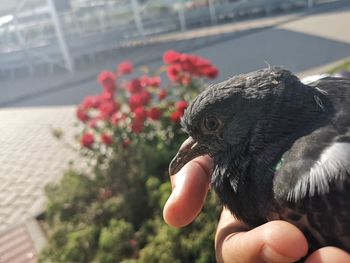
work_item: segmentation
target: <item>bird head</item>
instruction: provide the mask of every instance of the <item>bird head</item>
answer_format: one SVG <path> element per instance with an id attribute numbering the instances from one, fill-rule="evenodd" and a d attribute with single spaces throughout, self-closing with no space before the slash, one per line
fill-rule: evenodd
<path id="1" fill-rule="evenodd" d="M 180 170 L 184 165 L 195 157 L 208 154 L 212 157 L 217 165 L 226 158 L 241 155 L 244 146 L 250 142 L 252 138 L 272 136 L 275 131 L 270 130 L 269 124 L 265 121 L 273 119 L 272 115 L 279 115 L 274 111 L 277 107 L 285 102 L 284 106 L 288 107 L 288 94 L 291 95 L 291 86 L 302 85 L 296 77 L 288 71 L 275 67 L 264 69 L 246 74 L 236 76 L 228 80 L 218 84 L 210 86 L 203 92 L 195 98 L 186 110 L 182 119 L 182 127 L 189 137 L 183 144 L 171 163 L 169 169 L 170 174 L 174 174 Z M 265 134 L 261 130 L 266 128 Z M 265 123 L 266 127 L 262 124 Z"/>

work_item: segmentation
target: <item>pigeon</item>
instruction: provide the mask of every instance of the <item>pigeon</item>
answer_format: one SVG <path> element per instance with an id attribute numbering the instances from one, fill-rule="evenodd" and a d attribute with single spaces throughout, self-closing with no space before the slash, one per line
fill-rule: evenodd
<path id="1" fill-rule="evenodd" d="M 251 73 L 238 75 L 218 84 L 211 85 L 194 99 L 187 108 L 181 120 L 182 129 L 190 136 L 183 144 L 169 166 L 169 174 L 174 175 L 188 162 L 196 157 L 203 155 L 211 156 L 214 164 L 211 176 L 211 186 L 217 194 L 222 204 L 229 209 L 234 216 L 252 227 L 274 220 L 284 220 L 297 226 L 305 235 L 309 244 L 309 253 L 323 246 L 335 246 L 350 252 L 350 79 L 345 78 L 323 77 L 314 82 L 302 83 L 299 78 L 286 69 L 271 66 Z"/>

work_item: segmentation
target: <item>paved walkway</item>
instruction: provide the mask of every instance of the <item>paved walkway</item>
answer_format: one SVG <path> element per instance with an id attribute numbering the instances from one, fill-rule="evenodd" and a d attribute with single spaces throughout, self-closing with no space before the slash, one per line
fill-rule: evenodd
<path id="1" fill-rule="evenodd" d="M 62 145 L 63 144 L 52 137 L 51 128 L 56 127 L 65 128 L 67 138 L 72 138 L 75 131 L 73 128 L 73 107 L 48 107 L 46 108 L 34 108 L 12 109 L 0 110 L 0 185 L 0 232 L 13 224 L 18 224 L 33 216 L 37 215 L 43 211 L 43 206 L 45 199 L 43 190 L 45 185 L 58 179 L 62 174 L 63 170 L 67 168 L 70 160 L 77 159 L 77 154 Z"/>
<path id="2" fill-rule="evenodd" d="M 76 159 L 77 155 L 66 148 L 52 137 L 49 127 L 59 127 L 68 132 L 67 137 L 73 137 L 74 105 L 85 95 L 98 92 L 100 88 L 95 84 L 95 76 L 100 69 L 107 68 L 114 69 L 115 61 L 104 61 L 106 62 L 66 78 L 61 76 L 48 79 L 24 80 L 13 83 L 1 83 L 0 107 L 7 107 L 0 110 L 0 232 L 12 225 L 20 223 L 42 211 L 45 200 L 43 192 L 44 185 L 49 182 L 57 181 L 70 160 Z M 220 69 L 220 80 L 225 79 L 234 74 L 250 71 L 264 66 L 268 63 L 285 66 L 298 73 L 350 56 L 350 50 L 350 12 L 350 4 L 323 10 L 310 15 L 297 14 L 291 19 L 290 15 L 284 16 L 284 20 L 279 17 L 264 19 L 260 22 L 246 22 L 246 27 L 242 24 L 218 26 L 207 30 L 207 36 L 202 29 L 203 35 L 196 31 L 185 34 L 188 39 L 180 39 L 174 43 L 172 39 L 180 36 L 179 34 L 169 35 L 157 40 L 153 39 L 151 45 L 131 47 L 119 51 L 117 61 L 130 57 L 138 64 L 146 61 L 153 67 L 158 66 L 162 53 L 169 48 L 184 50 L 202 55 L 212 60 Z M 274 24 L 270 21 L 277 18 Z"/>

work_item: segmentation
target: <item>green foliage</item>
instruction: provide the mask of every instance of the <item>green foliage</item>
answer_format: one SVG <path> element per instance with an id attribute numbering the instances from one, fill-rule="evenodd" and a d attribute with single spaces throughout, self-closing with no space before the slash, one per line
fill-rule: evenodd
<path id="1" fill-rule="evenodd" d="M 181 246 L 180 242 L 177 242 L 181 237 L 178 229 L 171 228 L 165 225 L 164 222 L 161 222 L 161 218 L 153 221 L 154 227 L 155 235 L 149 237 L 149 241 L 147 245 L 142 249 L 140 253 L 140 257 L 137 262 L 143 263 L 152 262 L 166 263 L 169 262 L 182 262 L 180 259 L 179 251 L 181 251 Z"/>
<path id="2" fill-rule="evenodd" d="M 146 189 L 137 194 L 138 199 L 149 200 L 144 208 L 136 208 L 148 210 L 148 214 L 135 209 L 134 200 L 126 199 L 121 195 L 116 194 L 105 200 L 100 196 L 95 195 L 96 199 L 92 201 L 88 196 L 82 194 L 83 190 L 90 192 L 85 188 L 87 184 L 83 183 L 76 185 L 76 194 L 73 198 L 69 192 L 68 183 L 81 179 L 81 175 L 69 171 L 64 177 L 60 185 L 48 187 L 49 201 L 47 222 L 50 222 L 49 239 L 49 245 L 42 254 L 43 260 L 48 258 L 53 262 L 176 262 L 215 262 L 213 250 L 215 228 L 220 208 L 218 205 L 214 194 L 210 193 L 204 210 L 190 226 L 182 229 L 171 228 L 162 221 L 161 214 L 163 205 L 170 192 L 170 184 L 166 182 L 162 183 L 159 178 L 151 176 L 146 181 Z M 83 209 L 75 210 L 67 209 L 67 200 L 74 200 L 75 207 L 86 207 Z M 140 215 L 140 219 L 132 223 L 134 213 Z M 69 194 L 55 196 L 66 188 Z M 137 243 L 133 247 L 129 241 L 133 240 Z M 84 177 L 82 181 L 87 182 L 91 180 Z M 76 199 L 82 196 L 86 199 Z M 65 217 L 60 216 L 63 212 Z"/>
<path id="3" fill-rule="evenodd" d="M 96 198 L 97 194 L 97 189 L 96 185 L 93 180 L 90 179 L 82 174 L 77 173 L 70 171 L 64 174 L 62 181 L 59 185 L 51 185 L 47 186 L 46 191 L 47 196 L 50 201 L 47 206 L 46 215 L 49 223 L 53 224 L 55 220 L 60 221 L 81 222 L 80 214 L 84 212 L 87 208 L 84 204 L 90 202 Z"/>
<path id="4" fill-rule="evenodd" d="M 183 262 L 206 263 L 215 262 L 214 245 L 214 236 L 219 213 L 221 209 L 214 194 L 210 193 L 203 211 L 190 226 L 180 229 L 171 228 L 165 224 L 159 214 L 149 222 L 143 225 L 137 234 L 140 240 L 147 238 L 144 248 L 140 251 L 140 255 L 136 262 L 148 263 L 149 262 Z M 169 185 L 166 183 L 162 185 Z"/>
<path id="5" fill-rule="evenodd" d="M 53 262 L 60 262 L 64 263 L 69 262 L 91 262 L 94 256 L 97 245 L 98 229 L 96 226 L 92 225 L 88 226 L 83 224 L 78 225 L 74 225 L 68 223 L 64 224 L 59 224 L 54 228 L 50 237 L 50 244 L 42 253 L 40 257 L 40 261 L 44 261 L 49 258 Z"/>
<path id="6" fill-rule="evenodd" d="M 134 250 L 130 241 L 132 240 L 134 232 L 132 225 L 124 220 L 118 220 L 112 219 L 110 223 L 107 227 L 102 227 L 101 231 L 98 244 L 99 248 L 98 252 L 96 256 L 96 261 L 99 262 L 109 263 L 122 261 L 124 257 L 130 257 L 134 254 Z"/>
<path id="7" fill-rule="evenodd" d="M 191 225 L 182 229 L 175 229 L 165 224 L 162 218 L 162 209 L 171 191 L 169 180 L 165 169 L 174 153 L 164 148 L 162 157 L 153 158 L 151 146 L 139 144 L 130 147 L 108 161 L 106 165 L 99 165 L 94 169 L 95 177 L 90 177 L 71 170 L 65 174 L 59 184 L 48 186 L 46 190 L 48 201 L 46 213 L 46 220 L 49 238 L 49 243 L 41 255 L 41 261 L 49 260 L 53 262 L 91 262 L 98 263 L 121 262 L 215 262 L 213 245 L 215 229 L 220 207 L 217 202 L 214 194 L 210 193 L 203 211 Z"/>
<path id="8" fill-rule="evenodd" d="M 348 59 L 346 60 L 340 64 L 335 66 L 327 71 L 329 72 L 327 73 L 333 74 L 338 72 L 344 70 L 350 71 L 350 59 Z"/>

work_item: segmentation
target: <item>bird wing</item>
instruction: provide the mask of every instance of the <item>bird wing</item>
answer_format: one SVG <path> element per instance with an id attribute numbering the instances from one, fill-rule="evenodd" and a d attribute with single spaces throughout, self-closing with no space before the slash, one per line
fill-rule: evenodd
<path id="1" fill-rule="evenodd" d="M 350 251 L 350 178 L 350 133 L 347 138 L 349 141 L 336 141 L 332 143 L 322 151 L 316 161 L 311 159 L 307 160 L 289 160 L 288 169 L 283 173 L 278 172 L 274 184 L 275 196 L 276 200 L 274 212 L 269 216 L 269 220 L 285 220 L 295 225 L 303 231 L 309 242 L 310 252 L 320 247 L 332 245 Z M 282 181 L 290 184 L 288 188 L 284 186 L 282 193 L 281 187 L 277 187 Z M 297 170 L 300 166 L 299 174 L 294 174 Z M 293 180 L 289 176 L 297 178 Z"/>
<path id="2" fill-rule="evenodd" d="M 324 78 L 309 85 L 318 90 L 332 102 L 333 109 L 331 115 L 327 124 L 296 140 L 292 146 L 283 156 L 283 161 L 281 167 L 276 173 L 274 179 L 274 191 L 276 199 L 282 199 L 290 201 L 296 201 L 307 196 L 313 196 L 316 194 L 324 194 L 330 191 L 330 183 L 335 182 L 341 183 L 350 180 L 350 79 L 330 78 Z M 321 106 L 322 100 L 318 100 Z"/>
<path id="3" fill-rule="evenodd" d="M 275 212 L 271 214 L 270 219 L 280 219 L 288 221 L 301 228 L 308 240 L 311 250 L 328 245 L 336 246 L 350 251 L 350 133 L 350 80 L 341 79 L 325 78 L 314 83 L 313 86 L 328 96 L 334 107 L 334 113 L 327 124 L 296 140 L 291 148 L 283 155 L 281 167 L 275 174 L 273 186 L 275 201 Z"/>
<path id="4" fill-rule="evenodd" d="M 308 196 L 311 197 L 315 195 L 323 195 L 331 191 L 330 186 L 336 184 L 339 188 L 345 181 L 350 182 L 350 131 L 344 135 L 338 136 L 329 142 L 327 137 L 334 133 L 331 128 L 323 128 L 309 135 L 303 137 L 296 141 L 291 149 L 283 155 L 282 167 L 276 172 L 274 180 L 274 192 L 276 200 L 285 200 L 295 202 Z"/>
<path id="5" fill-rule="evenodd" d="M 301 83 L 302 82 L 305 84 L 310 84 L 316 81 L 330 76 L 329 74 L 315 74 L 317 75 L 313 75 L 307 76 L 301 79 Z"/>
<path id="6" fill-rule="evenodd" d="M 350 143 L 348 142 L 336 141 L 323 150 L 317 160 L 313 161 L 309 160 L 310 168 L 302 173 L 289 190 L 286 196 L 288 201 L 292 201 L 296 202 L 301 199 L 307 196 L 311 197 L 315 195 L 324 195 L 330 192 L 331 184 L 341 189 L 346 181 L 350 182 Z M 299 161 L 294 164 L 298 165 Z"/>

